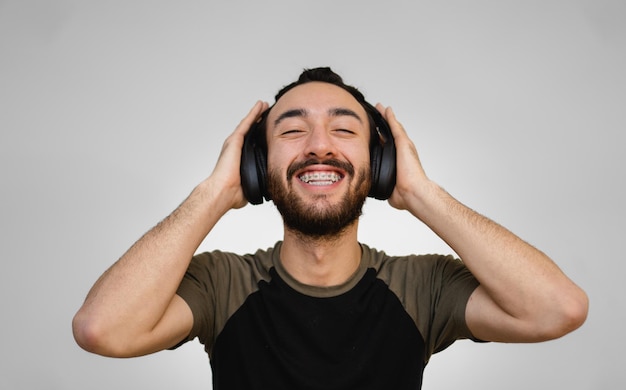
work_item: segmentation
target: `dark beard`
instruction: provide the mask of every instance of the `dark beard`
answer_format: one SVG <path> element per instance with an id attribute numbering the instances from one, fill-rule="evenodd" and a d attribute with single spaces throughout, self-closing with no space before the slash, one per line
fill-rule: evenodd
<path id="1" fill-rule="evenodd" d="M 347 173 L 346 177 L 352 177 L 356 182 L 355 188 L 346 193 L 340 203 L 334 206 L 317 207 L 326 202 L 326 196 L 320 195 L 315 200 L 315 204 L 308 205 L 292 191 L 291 180 L 300 180 L 293 175 L 296 171 L 305 167 L 320 162 L 311 160 L 291 165 L 287 172 L 287 188 L 283 187 L 280 173 L 276 169 L 268 173 L 268 191 L 274 203 L 281 214 L 286 228 L 304 237 L 312 239 L 332 239 L 337 237 L 358 220 L 362 213 L 362 208 L 369 192 L 371 179 L 370 178 L 371 172 L 367 169 L 362 169 L 355 177 L 353 165 L 335 160 L 323 161 L 324 164 L 338 167 L 344 169 Z"/>

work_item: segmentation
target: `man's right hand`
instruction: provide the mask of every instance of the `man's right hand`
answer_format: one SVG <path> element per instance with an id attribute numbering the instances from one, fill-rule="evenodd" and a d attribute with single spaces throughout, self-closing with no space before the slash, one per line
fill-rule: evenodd
<path id="1" fill-rule="evenodd" d="M 244 137 L 252 125 L 269 106 L 267 102 L 258 101 L 236 128 L 234 132 L 225 140 L 217 163 L 211 175 L 208 179 L 211 184 L 208 188 L 213 188 L 219 191 L 225 202 L 224 207 L 227 207 L 226 211 L 232 208 L 240 208 L 244 206 L 248 203 L 243 193 L 241 186 L 241 182 L 239 170 Z"/>

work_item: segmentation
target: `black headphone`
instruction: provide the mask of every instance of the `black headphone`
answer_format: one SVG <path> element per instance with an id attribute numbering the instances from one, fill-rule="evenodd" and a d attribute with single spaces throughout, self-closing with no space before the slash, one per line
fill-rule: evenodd
<path id="1" fill-rule="evenodd" d="M 396 149 L 391 130 L 387 122 L 377 109 L 367 102 L 361 102 L 372 122 L 371 131 L 370 155 L 371 167 L 371 188 L 368 196 L 381 200 L 387 200 L 391 195 L 396 183 Z M 267 148 L 264 131 L 266 127 L 266 121 L 269 109 L 263 113 L 258 121 L 253 124 L 245 136 L 242 151 L 240 168 L 241 184 L 246 199 L 252 204 L 261 204 L 264 200 L 271 200 L 267 191 Z"/>

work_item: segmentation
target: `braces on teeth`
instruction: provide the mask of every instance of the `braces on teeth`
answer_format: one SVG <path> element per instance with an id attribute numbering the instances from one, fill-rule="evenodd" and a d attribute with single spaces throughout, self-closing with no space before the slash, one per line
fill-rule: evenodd
<path id="1" fill-rule="evenodd" d="M 341 179 L 340 175 L 336 173 L 323 172 L 321 173 L 318 172 L 314 173 L 306 173 L 299 177 L 300 180 L 308 184 L 325 185 L 331 184 Z"/>

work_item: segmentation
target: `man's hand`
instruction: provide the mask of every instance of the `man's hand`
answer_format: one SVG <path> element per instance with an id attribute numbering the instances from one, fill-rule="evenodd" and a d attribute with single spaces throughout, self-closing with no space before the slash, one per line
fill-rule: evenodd
<path id="1" fill-rule="evenodd" d="M 389 124 L 395 143 L 397 152 L 396 156 L 397 171 L 395 188 L 391 196 L 388 201 L 392 207 L 403 210 L 408 210 L 419 218 L 412 209 L 411 205 L 414 201 L 421 191 L 425 190 L 429 181 L 421 164 L 417 150 L 413 142 L 411 141 L 402 125 L 397 119 L 391 107 L 386 107 L 379 103 L 376 107 Z"/>
<path id="2" fill-rule="evenodd" d="M 232 208 L 236 209 L 245 206 L 248 202 L 245 197 L 242 190 L 239 169 L 242 149 L 245 135 L 252 125 L 269 106 L 267 102 L 258 101 L 236 128 L 234 132 L 225 140 L 217 163 L 209 179 L 210 184 L 208 187 L 217 190 L 225 202 L 226 211 Z"/>

